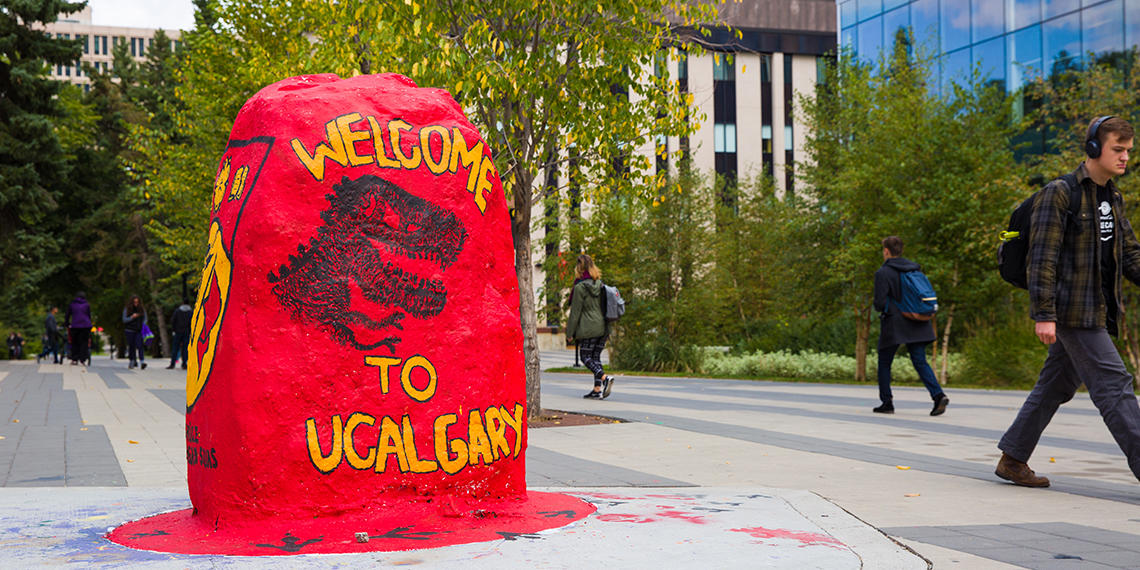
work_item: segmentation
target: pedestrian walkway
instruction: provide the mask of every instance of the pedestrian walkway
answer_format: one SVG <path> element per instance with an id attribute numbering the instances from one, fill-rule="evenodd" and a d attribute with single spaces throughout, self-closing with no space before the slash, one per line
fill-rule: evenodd
<path id="1" fill-rule="evenodd" d="M 995 445 L 1026 393 L 946 388 L 952 403 L 944 416 L 930 418 L 928 398 L 922 388 L 896 388 L 896 415 L 871 414 L 878 393 L 873 385 L 838 385 L 620 376 L 611 398 L 601 401 L 580 398 L 592 381 L 588 375 L 546 372 L 542 384 L 543 407 L 620 418 L 625 423 L 534 429 L 529 433 L 528 487 L 572 492 L 594 503 L 600 511 L 578 527 L 463 549 L 378 553 L 370 558 L 318 557 L 305 560 L 321 566 L 376 561 L 444 567 L 463 559 L 572 568 L 611 561 L 610 567 L 681 566 L 740 566 L 848 568 L 925 568 L 929 559 L 935 567 L 990 568 L 1132 568 L 1140 566 L 1140 489 L 1085 393 L 1061 408 L 1030 465 L 1054 482 L 1050 489 L 1023 489 L 998 480 L 991 472 L 999 454 Z M 100 541 L 105 527 L 161 510 L 186 508 L 182 371 L 127 370 L 124 363 L 97 358 L 92 368 L 0 362 L 0 368 L 0 504 L 0 567 L 25 566 L 30 553 L 70 552 L 71 560 L 92 565 L 137 554 Z M 721 543 L 683 532 L 700 528 L 691 518 L 702 515 L 736 541 Z M 289 563 L 282 558 L 215 558 L 210 563 L 262 567 Z M 624 557 L 639 542 L 661 542 L 665 559 Z M 130 561 L 184 567 L 189 559 L 152 555 Z M 623 556 L 609 559 L 597 541 L 610 541 Z M 670 519 L 668 531 L 634 520 Z M 544 369 L 566 355 L 543 353 Z M 700 558 L 698 554 L 726 550 L 728 558 Z M 715 512 L 716 503 L 733 504 L 731 512 Z"/>

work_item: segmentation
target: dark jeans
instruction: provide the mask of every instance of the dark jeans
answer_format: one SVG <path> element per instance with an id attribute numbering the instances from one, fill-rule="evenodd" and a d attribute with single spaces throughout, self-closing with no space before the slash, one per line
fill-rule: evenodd
<path id="1" fill-rule="evenodd" d="M 176 331 L 174 333 L 172 354 L 171 357 L 171 366 L 174 366 L 177 362 L 180 355 L 184 365 L 188 362 L 188 346 L 190 338 L 190 333 L 180 333 Z"/>
<path id="2" fill-rule="evenodd" d="M 594 374 L 595 380 L 600 382 L 604 377 L 604 372 L 601 360 L 601 354 L 607 340 L 606 336 L 578 340 L 577 342 L 583 364 Z"/>
<path id="3" fill-rule="evenodd" d="M 53 363 L 58 363 L 60 360 L 58 353 L 57 341 L 55 340 L 54 335 L 49 335 L 44 343 L 43 350 L 39 357 L 41 359 L 45 358 L 50 353 L 53 357 Z"/>
<path id="4" fill-rule="evenodd" d="M 912 364 L 934 401 L 938 401 L 944 393 L 925 357 L 925 350 L 927 343 L 906 345 Z M 878 379 L 880 400 L 884 403 L 891 403 L 893 398 L 891 390 L 891 368 L 897 351 L 900 345 L 889 346 L 878 350 Z"/>
<path id="5" fill-rule="evenodd" d="M 128 356 L 131 363 L 135 363 L 137 354 L 137 361 L 141 363 L 145 361 L 145 351 L 143 343 L 143 337 L 141 331 L 125 331 L 126 340 L 128 351 Z"/>
<path id="6" fill-rule="evenodd" d="M 86 363 L 90 358 L 90 329 L 86 328 L 70 328 L 71 344 L 71 360 Z"/>
<path id="7" fill-rule="evenodd" d="M 1018 461 L 1028 462 L 1044 430 L 1060 405 L 1072 399 L 1079 386 L 1084 383 L 1105 424 L 1127 458 L 1130 469 L 1140 480 L 1140 407 L 1133 392 L 1132 379 L 1105 328 L 1085 329 L 1057 326 L 1057 341 L 1051 346 L 1038 380 L 1012 424 L 998 444 L 999 449 Z"/>

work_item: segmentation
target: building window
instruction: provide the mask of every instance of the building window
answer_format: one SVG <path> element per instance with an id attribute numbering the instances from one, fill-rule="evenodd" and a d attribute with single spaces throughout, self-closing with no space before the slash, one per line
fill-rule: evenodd
<path id="1" fill-rule="evenodd" d="M 972 41 L 976 43 L 996 37 L 1005 32 L 1005 19 L 1006 9 L 1004 2 L 991 0 L 971 0 L 971 10 L 972 16 L 971 33 Z"/>
<path id="2" fill-rule="evenodd" d="M 713 112 L 714 134 L 714 171 L 723 178 L 729 186 L 722 191 L 721 200 L 725 205 L 735 206 L 734 191 L 730 188 L 735 185 L 737 172 L 736 137 L 736 126 L 737 120 L 735 70 L 732 54 L 714 53 Z"/>
<path id="3" fill-rule="evenodd" d="M 1081 61 L 1080 13 L 1073 14 L 1045 22 L 1043 26 L 1044 62 L 1044 71 L 1051 76 L 1079 66 Z"/>
<path id="4" fill-rule="evenodd" d="M 1044 19 L 1048 19 L 1058 15 L 1069 13 L 1080 8 L 1081 0 L 1043 0 L 1044 8 Z"/>
<path id="5" fill-rule="evenodd" d="M 1008 84 L 1009 90 L 1015 90 L 1041 76 L 1043 68 L 1042 59 L 1042 41 L 1040 25 L 1034 25 L 1028 28 L 1015 32 L 1007 36 L 1007 54 L 1009 62 Z"/>
<path id="6" fill-rule="evenodd" d="M 77 35 L 77 38 L 81 40 L 82 44 L 83 51 L 84 55 L 89 53 L 89 36 L 84 34 L 85 35 Z"/>
<path id="7" fill-rule="evenodd" d="M 736 153 L 736 124 L 714 124 L 714 147 L 716 153 Z"/>
<path id="8" fill-rule="evenodd" d="M 714 81 L 735 81 L 734 64 L 731 54 L 714 53 Z"/>
<path id="9" fill-rule="evenodd" d="M 1121 0 L 1112 0 L 1084 10 L 1082 14 L 1083 35 L 1083 46 L 1082 53 L 1091 53 L 1099 55 L 1109 52 L 1121 51 L 1125 48 L 1124 39 L 1124 29 L 1123 6 Z"/>

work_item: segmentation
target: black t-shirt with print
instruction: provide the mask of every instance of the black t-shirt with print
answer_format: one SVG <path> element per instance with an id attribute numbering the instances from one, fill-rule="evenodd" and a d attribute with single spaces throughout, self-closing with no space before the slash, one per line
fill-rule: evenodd
<path id="1" fill-rule="evenodd" d="M 1106 304 L 1106 329 L 1112 334 L 1116 334 L 1117 305 L 1114 293 L 1116 263 L 1114 255 L 1115 229 L 1115 222 L 1111 206 L 1112 200 L 1108 188 L 1098 185 L 1096 195 L 1096 211 L 1100 241 L 1102 282 L 1102 290 Z"/>

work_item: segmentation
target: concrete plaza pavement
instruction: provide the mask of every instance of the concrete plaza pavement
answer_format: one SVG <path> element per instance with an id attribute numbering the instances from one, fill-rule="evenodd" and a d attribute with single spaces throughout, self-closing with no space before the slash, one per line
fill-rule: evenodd
<path id="1" fill-rule="evenodd" d="M 1025 489 L 1001 481 L 992 474 L 999 453 L 994 446 L 1026 395 L 1021 391 L 946 390 L 952 402 L 945 416 L 929 417 L 929 399 L 922 388 L 897 387 L 895 415 L 871 414 L 878 390 L 872 385 L 840 385 L 622 376 L 608 401 L 582 400 L 591 382 L 589 376 L 546 372 L 543 377 L 543 407 L 620 418 L 624 423 L 531 429 L 528 453 L 528 486 L 579 492 L 606 513 L 606 497 L 653 498 L 743 503 L 757 523 L 832 537 L 828 545 L 753 534 L 752 550 L 730 551 L 718 561 L 740 566 L 854 568 L 1007 568 L 1140 568 L 1140 488 L 1085 393 L 1059 411 L 1030 464 L 1054 482 L 1050 489 Z M 53 553 L 69 548 L 79 557 L 47 558 L 42 562 L 125 563 L 126 555 L 111 548 L 111 559 L 95 557 L 80 545 L 40 535 L 66 532 L 33 528 L 59 516 L 79 525 L 85 546 L 98 543 L 96 529 L 162 510 L 186 508 L 183 371 L 162 369 L 157 361 L 147 371 L 127 370 L 124 362 L 97 358 L 92 368 L 0 362 L 0 539 L 0 567 L 14 567 L 38 547 Z M 556 539 L 542 543 L 522 541 L 495 548 L 529 560 L 545 555 L 543 567 L 581 567 L 593 559 L 607 561 L 602 544 L 565 543 L 567 556 L 560 558 Z M 281 557 L 250 559 L 209 558 L 213 565 L 271 566 L 288 564 Z M 381 557 L 321 557 L 322 565 L 401 562 L 386 553 Z M 419 564 L 445 566 L 456 553 L 416 551 Z M 543 353 L 545 368 L 572 363 L 573 352 Z M 653 558 L 614 558 L 616 567 L 651 567 Z M 673 558 L 674 566 L 718 566 L 708 560 Z M 622 548 L 636 529 L 623 538 L 607 533 L 600 542 Z M 147 558 L 150 564 L 191 565 L 183 559 Z M 602 527 L 577 528 L 583 538 Z"/>

